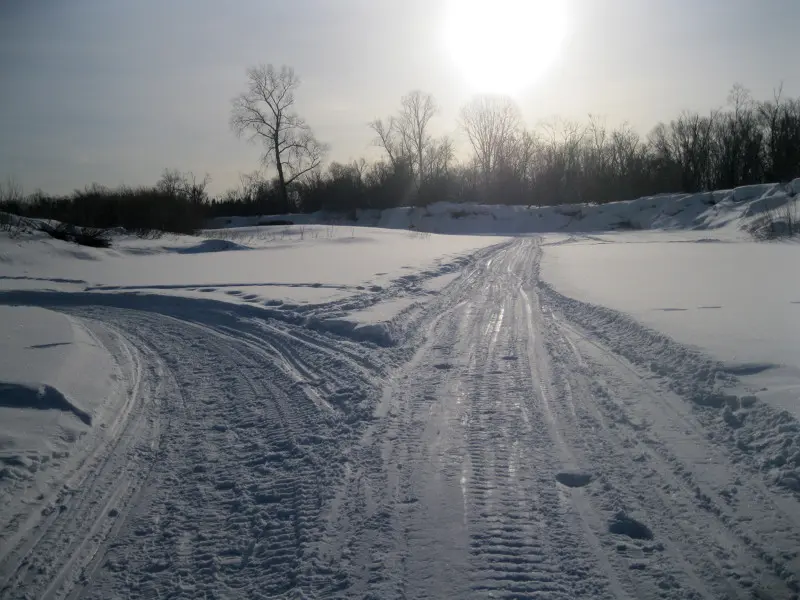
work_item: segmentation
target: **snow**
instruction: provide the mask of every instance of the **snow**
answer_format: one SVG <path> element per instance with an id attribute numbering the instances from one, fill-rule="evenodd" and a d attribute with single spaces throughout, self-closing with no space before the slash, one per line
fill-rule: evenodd
<path id="1" fill-rule="evenodd" d="M 437 202 L 425 207 L 404 207 L 382 210 L 358 210 L 353 221 L 329 213 L 299 214 L 214 219 L 209 225 L 213 227 L 248 228 L 269 220 L 285 220 L 306 227 L 312 224 L 375 227 L 423 232 L 468 235 L 513 235 L 561 231 L 572 232 L 591 232 L 633 229 L 702 230 L 724 228 L 737 230 L 766 210 L 781 207 L 800 193 L 800 179 L 785 185 L 775 184 L 744 186 L 735 189 L 689 194 L 663 194 L 607 204 L 578 204 L 562 206 L 526 206 L 482 205 L 466 203 Z"/>
<path id="2" fill-rule="evenodd" d="M 97 336 L 78 321 L 63 314 L 35 307 L 0 306 L 0 496 L 4 509 L 4 518 L 18 517 L 34 506 L 45 509 L 50 492 L 59 489 L 92 447 L 94 434 L 108 426 L 124 403 L 125 393 L 119 378 L 119 368 L 110 353 Z"/>
<path id="3" fill-rule="evenodd" d="M 559 292 L 573 298 L 619 311 L 685 345 L 699 348 L 727 365 L 749 365 L 757 380 L 759 396 L 800 418 L 800 282 L 792 275 L 800 258 L 800 244 L 766 244 L 740 241 L 733 243 L 718 235 L 718 243 L 710 243 L 706 236 L 652 232 L 645 241 L 640 235 L 619 233 L 588 239 L 574 239 L 569 243 L 545 247 L 542 277 Z M 769 382 L 770 373 L 777 379 Z"/>
<path id="4" fill-rule="evenodd" d="M 379 315 L 386 322 L 411 303 L 411 296 L 426 301 L 427 281 L 452 274 L 472 251 L 505 242 L 503 237 L 443 236 L 373 228 L 325 226 L 281 227 L 260 227 L 208 232 L 205 239 L 183 236 L 169 236 L 156 240 L 143 240 L 133 237 L 116 237 L 112 249 L 83 248 L 36 234 L 20 239 L 0 239 L 0 253 L 5 269 L 0 281 L 0 289 L 38 289 L 168 295 L 212 300 L 267 307 L 292 319 L 303 316 L 326 317 L 317 308 L 337 301 L 341 303 L 330 315 L 340 321 L 353 311 L 372 310 L 352 320 L 354 325 Z M 381 304 L 388 290 L 404 289 L 410 299 Z"/>
<path id="5" fill-rule="evenodd" d="M 352 224 L 325 214 L 233 219 L 199 235 L 143 240 L 116 231 L 111 249 L 82 248 L 35 233 L 0 235 L 0 593 L 3 598 L 479 598 L 494 597 L 696 599 L 795 598 L 800 570 L 800 352 L 797 345 L 800 290 L 793 274 L 800 246 L 792 240 L 756 242 L 746 228 L 797 199 L 795 183 L 693 194 L 668 194 L 601 206 L 523 207 L 435 204 L 425 208 L 360 211 Z M 257 225 L 280 218 L 294 225 Z"/>

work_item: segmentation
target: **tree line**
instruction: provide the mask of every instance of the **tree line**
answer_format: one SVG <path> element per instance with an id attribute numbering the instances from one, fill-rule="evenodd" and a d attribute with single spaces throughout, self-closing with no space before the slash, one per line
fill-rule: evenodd
<path id="1" fill-rule="evenodd" d="M 626 124 L 613 128 L 594 115 L 583 123 L 555 118 L 531 129 L 525 125 L 518 106 L 508 97 L 478 96 L 461 108 L 457 127 L 467 142 L 470 155 L 458 161 L 453 137 L 433 133 L 440 110 L 433 95 L 415 90 L 402 97 L 394 114 L 371 121 L 368 125 L 381 152 L 379 160 L 324 163 L 330 146 L 320 141 L 294 106 L 301 81 L 291 68 L 260 65 L 247 70 L 247 89 L 232 101 L 229 125 L 235 134 L 261 146 L 263 170 L 241 176 L 239 185 L 216 198 L 208 198 L 209 177 L 199 180 L 192 174 L 167 169 L 156 186 L 111 189 L 95 185 L 67 196 L 55 197 L 40 193 L 24 196 L 10 184 L 0 196 L 0 211 L 65 221 L 81 226 L 186 232 L 196 230 L 209 217 L 326 211 L 353 213 L 356 209 L 382 209 L 400 206 L 423 206 L 439 200 L 490 204 L 547 205 L 591 202 L 602 203 L 667 192 L 696 192 L 758 183 L 787 181 L 800 175 L 800 99 L 785 97 L 779 88 L 769 100 L 756 101 L 742 85 L 734 85 L 724 106 L 705 114 L 688 111 L 642 135 Z"/>
<path id="2" fill-rule="evenodd" d="M 322 168 L 327 146 L 317 141 L 307 123 L 294 112 L 294 95 L 300 83 L 292 68 L 264 65 L 248 70 L 249 90 L 234 101 L 231 124 L 236 133 L 264 145 L 263 164 L 279 174 L 273 181 L 254 175 L 243 178 L 240 186 L 213 203 L 213 215 L 381 209 L 404 205 L 422 206 L 437 201 L 540 205 L 614 201 L 667 192 L 697 192 L 759 183 L 787 181 L 800 175 L 800 99 L 785 97 L 779 88 L 770 100 L 756 101 L 742 85 L 734 85 L 724 106 L 704 115 L 686 110 L 668 123 L 660 123 L 644 136 L 626 124 L 612 129 L 594 115 L 583 123 L 554 118 L 532 129 L 525 126 L 518 106 L 508 97 L 484 96 L 474 98 L 461 109 L 457 126 L 469 144 L 470 156 L 458 162 L 452 137 L 434 135 L 432 126 L 440 111 L 433 95 L 417 90 L 403 96 L 395 114 L 368 123 L 383 157 L 371 163 L 361 159 L 347 163 L 333 162 Z"/>

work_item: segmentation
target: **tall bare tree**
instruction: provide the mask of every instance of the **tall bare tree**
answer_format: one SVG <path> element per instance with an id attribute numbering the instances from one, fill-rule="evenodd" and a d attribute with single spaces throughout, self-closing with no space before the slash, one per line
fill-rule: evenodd
<path id="1" fill-rule="evenodd" d="M 485 177 L 489 177 L 495 170 L 505 162 L 510 152 L 514 149 L 515 141 L 522 131 L 522 122 L 518 108 L 510 98 L 499 96 L 479 96 L 461 109 L 460 124 L 466 134 L 474 152 L 476 160 Z"/>
<path id="2" fill-rule="evenodd" d="M 294 181 L 319 167 L 327 151 L 327 146 L 319 142 L 306 122 L 294 111 L 295 91 L 300 86 L 300 81 L 291 68 L 284 66 L 278 71 L 271 65 L 261 65 L 247 69 L 248 89 L 233 100 L 230 124 L 235 133 L 240 137 L 245 136 L 254 142 L 261 142 L 264 148 L 263 162 L 276 167 L 281 197 L 286 209 L 290 207 L 288 188 Z"/>
<path id="3" fill-rule="evenodd" d="M 432 138 L 429 132 L 429 124 L 431 120 L 439 111 L 432 94 L 414 91 L 402 98 L 402 106 L 400 115 L 402 135 L 406 138 L 405 144 L 412 152 L 414 156 L 418 178 L 421 183 L 428 176 L 425 159 L 427 150 L 432 144 Z"/>
<path id="4" fill-rule="evenodd" d="M 397 170 L 400 164 L 408 160 L 408 149 L 403 146 L 404 139 L 399 133 L 398 120 L 394 115 L 385 120 L 381 119 L 376 119 L 369 123 L 369 127 L 376 133 L 375 145 L 384 149 L 391 165 L 393 169 Z"/>
<path id="5" fill-rule="evenodd" d="M 416 90 L 402 97 L 400 111 L 386 120 L 378 119 L 371 122 L 370 126 L 376 134 L 376 144 L 384 149 L 395 170 L 403 163 L 409 165 L 416 176 L 418 185 L 439 169 L 443 157 L 448 156 L 450 145 L 446 140 L 435 140 L 430 133 L 430 122 L 439 110 L 434 98 L 431 94 Z"/>

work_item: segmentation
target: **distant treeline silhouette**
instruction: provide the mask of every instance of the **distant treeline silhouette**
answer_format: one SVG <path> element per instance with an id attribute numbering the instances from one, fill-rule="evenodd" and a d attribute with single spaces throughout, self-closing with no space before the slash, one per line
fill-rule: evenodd
<path id="1" fill-rule="evenodd" d="M 667 192 L 698 192 L 759 183 L 788 181 L 800 175 L 800 98 L 785 98 L 778 90 L 770 100 L 756 102 L 742 86 L 734 85 L 725 107 L 704 115 L 686 111 L 668 123 L 660 123 L 644 137 L 627 125 L 609 129 L 595 116 L 582 123 L 554 119 L 534 129 L 526 128 L 514 102 L 504 97 L 477 97 L 461 110 L 459 124 L 471 151 L 465 160 L 457 161 L 452 139 L 431 135 L 431 124 L 439 112 L 433 96 L 416 91 L 403 97 L 397 114 L 369 123 L 384 157 L 372 162 L 362 159 L 345 164 L 337 162 L 322 166 L 327 146 L 316 141 L 308 125 L 291 111 L 298 82 L 292 70 L 261 67 L 250 70 L 251 91 L 234 100 L 231 123 L 235 131 L 265 145 L 264 165 L 274 172 L 280 163 L 281 173 L 272 178 L 257 173 L 241 177 L 240 185 L 211 200 L 207 195 L 208 177 L 199 182 L 193 174 L 167 170 L 153 187 L 111 189 L 95 185 L 61 198 L 38 193 L 25 197 L 15 185 L 7 184 L 0 195 L 0 210 L 25 216 L 55 219 L 86 227 L 106 228 L 121 227 L 144 234 L 154 230 L 186 233 L 197 230 L 210 217 L 328 211 L 351 214 L 357 209 L 382 209 L 399 206 L 424 206 L 440 200 L 491 204 L 550 205 L 591 202 L 602 203 Z M 290 103 L 280 108 L 285 121 L 269 123 L 270 107 L 258 104 L 276 85 Z M 286 145 L 275 146 L 276 138 Z"/>

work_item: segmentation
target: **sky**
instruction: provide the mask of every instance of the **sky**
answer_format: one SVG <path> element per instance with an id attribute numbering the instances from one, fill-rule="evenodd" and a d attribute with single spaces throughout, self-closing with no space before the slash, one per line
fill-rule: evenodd
<path id="1" fill-rule="evenodd" d="M 378 156 L 368 122 L 396 111 L 403 95 L 416 88 L 433 94 L 442 109 L 433 124 L 437 133 L 450 134 L 459 142 L 457 111 L 478 91 L 444 41 L 458 3 L 482 0 L 121 0 L 0 0 L 0 182 L 10 177 L 28 192 L 66 193 L 94 182 L 109 186 L 153 184 L 165 168 L 211 175 L 214 195 L 237 184 L 240 175 L 258 169 L 260 150 L 233 135 L 228 124 L 232 98 L 246 89 L 246 68 L 260 63 L 292 66 L 303 83 L 297 92 L 297 110 L 331 148 L 329 159 L 341 161 Z M 724 105 L 730 86 L 739 81 L 759 99 L 770 98 L 775 87 L 783 83 L 785 95 L 800 96 L 800 74 L 795 57 L 800 56 L 800 1 L 785 0 L 559 0 L 567 27 L 552 61 L 538 78 L 512 93 L 530 127 L 555 116 L 583 121 L 596 114 L 612 125 L 627 121 L 644 135 L 659 121 L 668 121 L 686 109 L 703 112 Z M 519 0 L 541 4 L 541 17 L 531 31 L 548 32 L 548 0 Z M 495 47 L 499 38 L 478 33 L 474 44 Z M 537 59 L 522 52 L 515 59 L 522 70 Z M 485 0 L 486 11 L 496 3 Z"/>

